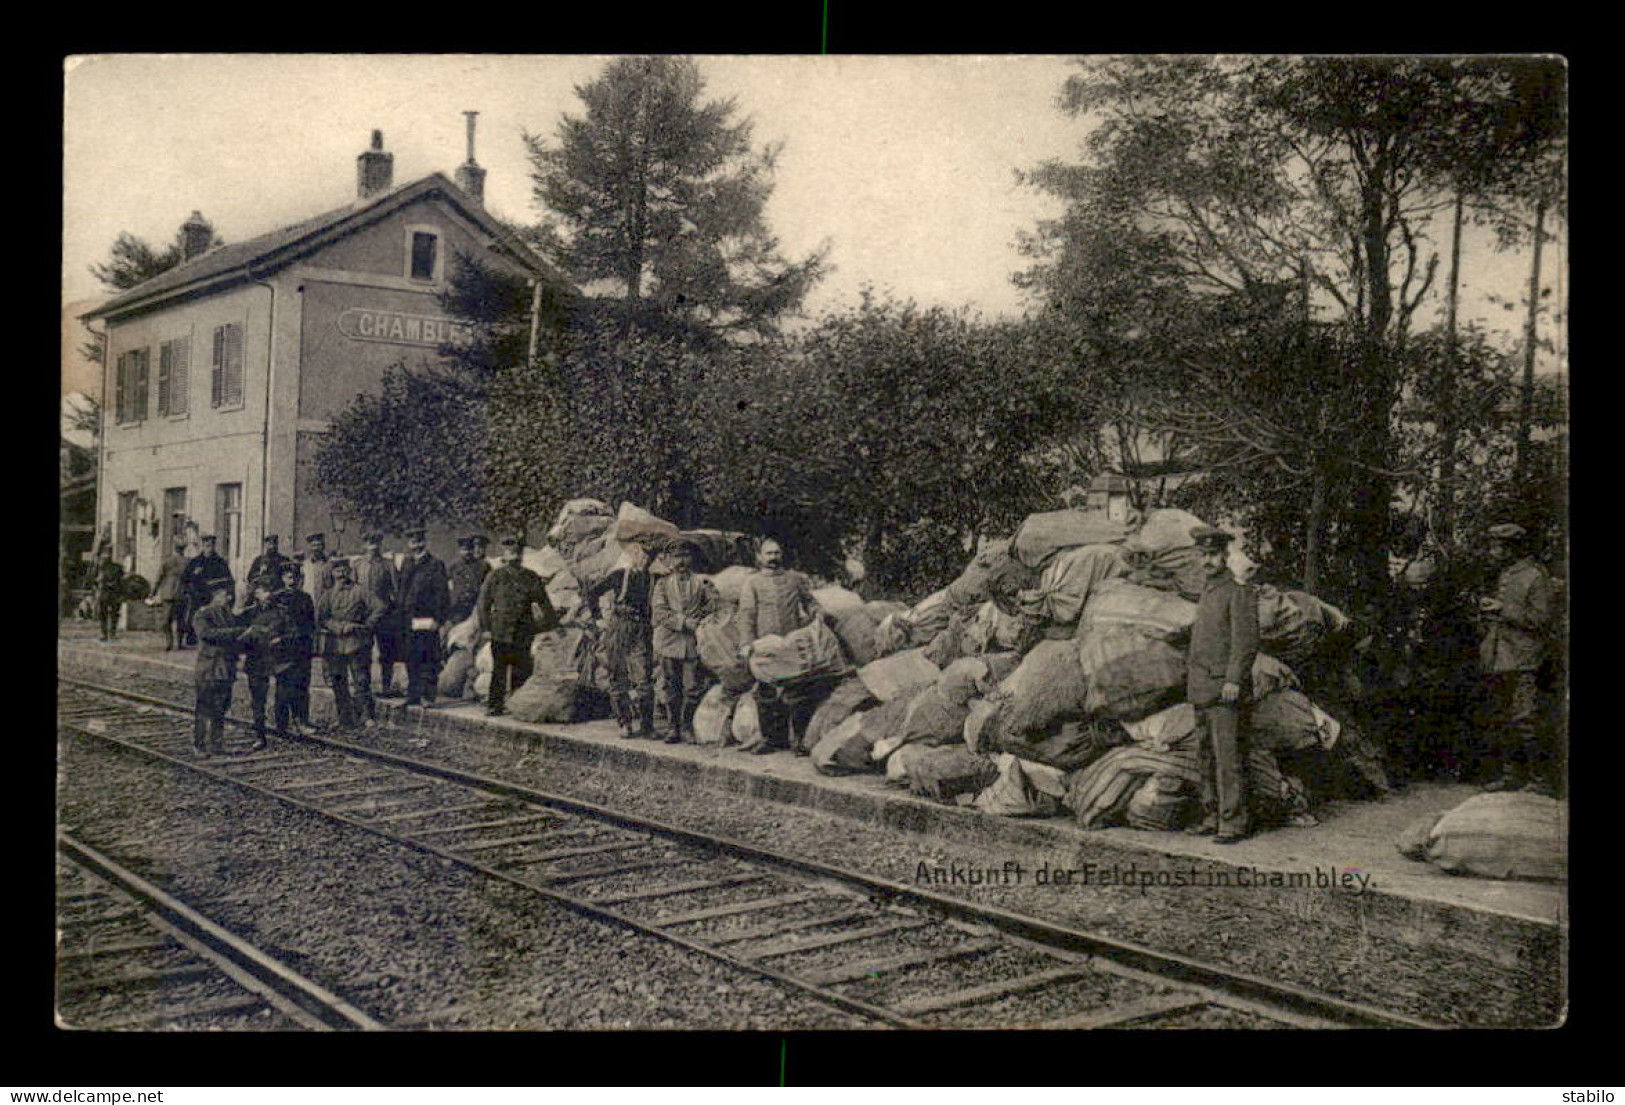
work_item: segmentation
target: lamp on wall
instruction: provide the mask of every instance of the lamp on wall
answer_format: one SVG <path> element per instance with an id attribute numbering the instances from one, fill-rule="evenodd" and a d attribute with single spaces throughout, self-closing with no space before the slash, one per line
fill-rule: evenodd
<path id="1" fill-rule="evenodd" d="M 334 555 L 341 555 L 343 536 L 348 526 L 348 511 L 341 507 L 335 507 L 330 510 L 330 528 L 334 531 L 335 539 Z"/>
<path id="2" fill-rule="evenodd" d="M 159 519 L 153 503 L 145 498 L 139 496 L 136 501 L 136 514 L 138 526 L 147 528 L 150 537 L 155 539 L 159 532 Z"/>

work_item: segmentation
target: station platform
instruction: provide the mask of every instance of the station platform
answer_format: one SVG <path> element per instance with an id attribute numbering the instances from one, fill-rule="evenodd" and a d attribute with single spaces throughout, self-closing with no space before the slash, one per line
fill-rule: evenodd
<path id="1" fill-rule="evenodd" d="M 880 775 L 824 777 L 806 760 L 783 752 L 759 757 L 731 749 L 623 740 L 611 721 L 543 726 L 484 716 L 481 704 L 461 703 L 424 711 L 389 706 L 386 721 L 415 732 L 428 758 L 441 737 L 519 749 L 577 781 L 601 802 L 634 788 L 701 806 L 704 796 L 774 803 L 890 833 L 917 834 L 931 843 L 937 864 L 963 857 L 970 868 L 1016 861 L 1078 872 L 1091 865 L 1085 879 L 1144 878 L 1138 872 L 1189 870 L 1208 880 L 1225 871 L 1225 885 L 1253 888 L 1234 909 L 1290 934 L 1343 933 L 1363 947 L 1373 938 L 1402 949 L 1398 958 L 1469 977 L 1482 972 L 1501 988 L 1537 986 L 1552 990 L 1539 1003 L 1546 1011 L 1561 1007 L 1567 964 L 1567 885 L 1454 876 L 1399 854 L 1393 841 L 1423 815 L 1443 813 L 1477 792 L 1472 786 L 1440 783 L 1417 784 L 1377 801 L 1332 803 L 1317 809 L 1320 826 L 1271 829 L 1232 845 L 1186 834 L 1118 828 L 1086 831 L 1069 818 L 1010 819 L 922 799 L 887 785 Z M 101 643 L 87 623 L 64 623 L 59 640 L 59 671 L 114 684 L 121 673 L 189 688 L 195 652 L 165 652 L 156 634 L 135 632 Z M 312 711 L 318 718 L 331 711 L 331 696 L 316 678 Z M 908 861 L 876 873 L 903 882 L 913 882 Z M 1159 885 L 1165 906 L 1185 902 Z M 953 884 L 930 888 L 953 894 Z"/>

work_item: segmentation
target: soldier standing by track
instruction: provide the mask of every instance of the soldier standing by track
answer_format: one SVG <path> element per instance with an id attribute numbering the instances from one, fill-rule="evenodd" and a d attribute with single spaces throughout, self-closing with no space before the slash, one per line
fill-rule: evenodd
<path id="1" fill-rule="evenodd" d="M 250 599 L 238 616 L 238 623 L 246 629 L 241 639 L 244 659 L 243 670 L 249 686 L 255 731 L 255 751 L 266 746 L 266 719 L 270 683 L 275 666 L 276 651 L 282 646 L 286 622 L 273 600 L 280 584 L 271 576 L 261 575 L 251 578 Z"/>
<path id="2" fill-rule="evenodd" d="M 188 628 L 188 639 L 179 647 L 187 647 L 197 642 L 191 631 L 194 614 L 208 604 L 213 585 L 219 582 L 235 583 L 228 562 L 216 552 L 216 537 L 211 534 L 200 537 L 201 552 L 188 562 L 182 577 L 183 600 L 188 604 L 188 611 L 184 621 Z"/>
<path id="3" fill-rule="evenodd" d="M 187 562 L 184 536 L 177 535 L 174 540 L 174 552 L 163 559 L 153 589 L 153 596 L 147 600 L 149 605 L 160 608 L 166 642 L 165 652 L 177 649 L 185 639 L 186 633 L 182 580 Z"/>
<path id="4" fill-rule="evenodd" d="M 303 571 L 298 563 L 291 562 L 283 565 L 282 588 L 270 599 L 284 620 L 281 644 L 273 649 L 273 672 L 276 683 L 275 715 L 278 735 L 303 735 L 309 725 L 309 689 L 316 628 L 314 604 L 310 596 L 300 589 Z"/>
<path id="5" fill-rule="evenodd" d="M 669 728 L 666 743 L 694 742 L 692 719 L 704 693 L 695 629 L 698 623 L 718 609 L 719 599 L 715 586 L 709 581 L 695 577 L 692 570 L 697 550 L 691 542 L 680 539 L 670 548 L 675 569 L 654 585 L 652 603 L 653 647 L 662 671 Z"/>
<path id="6" fill-rule="evenodd" d="M 447 568 L 450 591 L 450 602 L 446 620 L 445 631 L 465 621 L 475 613 L 481 589 L 490 569 L 478 548 L 484 539 L 478 535 L 458 538 L 459 559 Z M 442 645 L 446 641 L 443 632 Z"/>
<path id="7" fill-rule="evenodd" d="M 403 621 L 408 682 L 405 706 L 432 706 L 436 697 L 440 651 L 440 629 L 447 619 L 450 593 L 445 565 L 427 551 L 425 528 L 418 527 L 407 531 L 408 555 L 399 575 L 399 597 L 400 615 Z"/>
<path id="8" fill-rule="evenodd" d="M 378 697 L 392 697 L 396 694 L 394 686 L 394 667 L 399 654 L 400 627 L 397 600 L 398 574 L 392 560 L 381 554 L 382 534 L 370 533 L 363 537 L 364 552 L 353 564 L 356 583 L 377 601 L 384 611 L 375 628 L 373 637 L 376 642 L 380 677 Z M 360 671 L 370 679 L 372 649 L 369 643 L 366 654 L 360 662 Z"/>
<path id="9" fill-rule="evenodd" d="M 1528 532 L 1516 523 L 1502 523 L 1489 528 L 1491 557 L 1500 569 L 1494 595 L 1480 599 L 1479 609 L 1486 626 L 1480 656 L 1491 723 L 1490 757 L 1499 772 L 1484 788 L 1487 792 L 1522 789 L 1550 796 L 1556 793 L 1557 775 L 1541 739 L 1539 720 L 1541 709 L 1538 675 L 1549 655 L 1556 604 L 1552 579 L 1532 555 Z"/>
<path id="10" fill-rule="evenodd" d="M 742 658 L 747 658 L 754 642 L 767 635 L 785 635 L 811 624 L 821 613 L 805 574 L 785 568 L 783 549 L 779 542 L 769 537 L 761 542 L 757 553 L 758 570 L 745 578 L 736 615 Z M 803 755 L 808 753 L 801 740 L 818 700 L 809 688 L 778 686 L 758 681 L 755 692 L 763 740 L 751 752 L 760 755 L 790 748 Z"/>
<path id="11" fill-rule="evenodd" d="M 113 557 L 110 548 L 104 548 L 94 571 L 93 578 L 97 614 L 100 628 L 100 640 L 107 641 L 116 635 L 119 610 L 123 597 L 124 569 Z"/>
<path id="12" fill-rule="evenodd" d="M 194 616 L 194 630 L 199 642 L 195 671 L 196 689 L 196 708 L 194 722 L 194 747 L 201 756 L 223 753 L 223 728 L 236 674 L 236 646 L 245 630 L 239 626 L 231 610 L 233 582 L 227 579 L 215 581 L 211 586 L 209 602 Z"/>
<path id="13" fill-rule="evenodd" d="M 1246 729 L 1253 665 L 1260 648 L 1257 591 L 1233 578 L 1226 563 L 1231 534 L 1203 525 L 1192 530 L 1207 577 L 1198 605 L 1188 652 L 1187 697 L 1198 713 L 1198 754 L 1203 820 L 1188 831 L 1200 835 L 1214 835 L 1217 842 L 1229 843 L 1244 839 L 1251 831 L 1245 789 Z"/>
<path id="14" fill-rule="evenodd" d="M 332 561 L 334 583 L 317 605 L 316 617 L 325 645 L 324 658 L 329 684 L 333 691 L 339 727 L 348 729 L 376 724 L 376 706 L 370 690 L 370 656 L 372 635 L 385 610 L 375 598 L 353 580 L 350 563 L 342 558 Z M 355 695 L 350 695 L 353 682 Z"/>
<path id="15" fill-rule="evenodd" d="M 642 546 L 630 545 L 628 555 L 636 559 L 623 562 L 582 595 L 591 618 L 600 619 L 599 600 L 605 594 L 614 595 L 611 610 L 603 620 L 599 650 L 600 659 L 607 671 L 609 695 L 623 739 L 654 739 L 651 685 L 652 663 L 652 637 L 650 595 L 650 575 Z"/>
<path id="16" fill-rule="evenodd" d="M 493 665 L 488 692 L 486 716 L 499 716 L 505 713 L 505 699 L 509 689 L 510 673 L 515 688 L 529 679 L 534 668 L 529 646 L 537 632 L 552 629 L 558 622 L 540 575 L 521 566 L 523 542 L 518 536 L 502 540 L 501 566 L 486 575 L 477 603 L 481 621 L 490 634 Z M 541 612 L 539 624 L 535 611 Z"/>

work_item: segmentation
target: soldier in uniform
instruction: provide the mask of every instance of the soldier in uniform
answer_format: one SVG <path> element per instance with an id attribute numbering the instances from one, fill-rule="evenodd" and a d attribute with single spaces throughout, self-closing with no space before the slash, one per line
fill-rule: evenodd
<path id="1" fill-rule="evenodd" d="M 263 578 L 267 578 L 280 583 L 282 566 L 290 560 L 279 551 L 279 535 L 269 534 L 263 540 L 263 552 L 253 560 L 248 571 L 248 579 L 252 588 L 253 581 Z"/>
<path id="2" fill-rule="evenodd" d="M 110 548 L 105 548 L 95 568 L 93 580 L 100 631 L 100 640 L 107 641 L 116 635 L 120 605 L 123 600 L 123 591 L 125 575 L 123 567 L 114 559 Z"/>
<path id="3" fill-rule="evenodd" d="M 1198 714 L 1198 761 L 1203 819 L 1188 831 L 1200 835 L 1214 835 L 1217 842 L 1230 843 L 1243 839 L 1251 833 L 1245 786 L 1246 731 L 1251 685 L 1251 673 L 1259 648 L 1259 628 L 1256 590 L 1233 579 L 1226 563 L 1231 534 L 1203 525 L 1191 531 L 1201 553 L 1206 579 L 1199 601 L 1188 652 L 1187 696 Z"/>
<path id="4" fill-rule="evenodd" d="M 160 608 L 166 641 L 165 652 L 178 648 L 185 638 L 186 633 L 184 605 L 181 601 L 182 593 L 182 580 L 187 562 L 184 537 L 177 535 L 174 540 L 174 551 L 162 560 L 148 605 Z"/>
<path id="5" fill-rule="evenodd" d="M 522 685 L 531 675 L 534 667 L 529 647 L 537 632 L 551 629 L 558 623 L 541 576 L 521 565 L 523 542 L 518 536 L 502 540 L 501 565 L 486 576 L 476 604 L 482 623 L 490 634 L 493 665 L 488 693 L 486 716 L 500 716 L 506 712 L 504 703 L 511 685 Z"/>
<path id="6" fill-rule="evenodd" d="M 697 578 L 692 572 L 697 549 L 688 540 L 679 540 L 671 549 L 674 570 L 654 584 L 652 602 L 653 648 L 662 672 L 669 729 L 665 743 L 694 742 L 692 719 L 705 690 L 700 671 L 699 653 L 695 631 L 699 622 L 717 610 L 720 601 L 715 586 L 708 580 Z"/>
<path id="7" fill-rule="evenodd" d="M 477 547 L 484 539 L 475 535 L 457 539 L 459 559 L 448 568 L 450 603 L 446 619 L 446 631 L 471 617 L 475 612 L 481 588 L 490 569 Z"/>
<path id="8" fill-rule="evenodd" d="M 275 715 L 278 735 L 303 735 L 310 724 L 309 705 L 309 688 L 316 630 L 314 602 L 300 587 L 303 571 L 298 563 L 290 562 L 283 565 L 282 588 L 270 599 L 284 620 L 281 644 L 273 650 L 273 672 L 276 683 Z"/>
<path id="9" fill-rule="evenodd" d="M 1557 774 L 1541 742 L 1538 674 L 1551 649 L 1551 633 L 1557 608 L 1551 578 L 1531 554 L 1529 535 L 1521 525 L 1503 522 L 1489 529 L 1491 559 L 1500 567 L 1495 594 L 1481 599 L 1478 607 L 1485 626 L 1480 658 L 1491 725 L 1490 756 L 1499 772 L 1485 787 L 1487 791 L 1522 789 L 1549 795 L 1555 793 Z"/>
<path id="10" fill-rule="evenodd" d="M 382 534 L 370 533 L 363 537 L 364 552 L 353 564 L 356 583 L 379 603 L 384 612 L 375 628 L 380 682 L 378 697 L 395 697 L 394 671 L 399 652 L 400 628 L 397 602 L 398 574 L 393 561 L 381 554 Z M 371 644 L 361 662 L 358 672 L 370 683 L 371 665 Z"/>
<path id="11" fill-rule="evenodd" d="M 308 552 L 303 565 L 303 588 L 314 604 L 319 604 L 322 598 L 333 585 L 334 577 L 332 562 L 325 548 L 325 533 L 317 532 L 306 535 Z"/>
<path id="12" fill-rule="evenodd" d="M 324 658 L 329 684 L 333 691 L 339 727 L 347 729 L 376 723 L 376 706 L 370 691 L 370 658 L 372 634 L 386 610 L 374 597 L 354 581 L 350 564 L 346 559 L 336 559 L 331 562 L 335 582 L 316 606 L 316 617 L 324 645 Z M 352 683 L 355 689 L 354 698 L 351 693 Z"/>
<path id="13" fill-rule="evenodd" d="M 755 641 L 767 635 L 784 635 L 811 624 L 821 611 L 812 595 L 810 582 L 803 573 L 785 568 L 781 543 L 769 537 L 761 542 L 757 555 L 758 570 L 744 579 L 737 614 L 741 658 L 747 658 Z M 760 755 L 791 748 L 800 756 L 811 752 L 801 741 L 817 703 L 817 688 L 781 686 L 757 682 L 755 694 L 763 739 L 751 752 Z"/>
<path id="14" fill-rule="evenodd" d="M 196 643 L 196 638 L 190 631 L 193 621 L 193 614 L 209 603 L 209 596 L 214 584 L 223 580 L 228 583 L 234 582 L 229 565 L 216 551 L 216 538 L 213 534 L 200 537 L 201 552 L 189 561 L 182 575 L 182 591 L 189 610 L 185 620 L 189 630 L 187 639 L 181 647 L 188 647 Z"/>
<path id="15" fill-rule="evenodd" d="M 233 684 L 235 680 L 237 644 L 244 631 L 238 624 L 231 609 L 233 582 L 229 579 L 214 581 L 210 586 L 210 600 L 194 617 L 194 630 L 199 642 L 195 671 L 196 703 L 194 726 L 194 746 L 199 755 L 222 754 L 224 718 L 230 703 Z"/>
<path id="16" fill-rule="evenodd" d="M 245 629 L 240 642 L 243 652 L 243 670 L 248 682 L 255 733 L 254 751 L 266 747 L 266 722 L 270 683 L 276 664 L 276 653 L 283 645 L 285 619 L 273 600 L 281 584 L 271 576 L 262 575 L 250 578 L 250 599 L 238 616 L 238 624 Z"/>
<path id="17" fill-rule="evenodd" d="M 590 615 L 597 622 L 601 617 L 598 600 L 607 593 L 614 598 L 607 617 L 603 617 L 599 646 L 600 660 L 607 673 L 608 691 L 623 739 L 653 739 L 652 662 L 652 642 L 649 574 L 645 556 L 634 562 L 622 563 L 582 595 Z"/>
<path id="18" fill-rule="evenodd" d="M 400 570 L 398 600 L 403 623 L 408 682 L 405 706 L 432 706 L 436 697 L 440 651 L 440 630 L 447 620 L 449 605 L 449 584 L 445 565 L 427 551 L 425 528 L 418 527 L 407 531 L 408 555 Z"/>

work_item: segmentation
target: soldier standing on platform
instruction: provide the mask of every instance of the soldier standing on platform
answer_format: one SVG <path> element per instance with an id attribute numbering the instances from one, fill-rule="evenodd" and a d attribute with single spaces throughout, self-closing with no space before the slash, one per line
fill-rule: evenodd
<path id="1" fill-rule="evenodd" d="M 325 548 L 325 533 L 317 532 L 306 535 L 306 540 L 309 550 L 303 565 L 303 578 L 304 590 L 310 597 L 313 603 L 319 604 L 322 598 L 333 585 L 334 579 L 332 563 Z"/>
<path id="2" fill-rule="evenodd" d="M 398 599 L 404 630 L 407 673 L 407 696 L 404 706 L 432 706 L 436 697 L 440 651 L 440 630 L 447 620 L 449 605 L 449 583 L 445 565 L 427 551 L 426 529 L 419 527 L 407 531 L 408 555 L 400 570 Z"/>
<path id="3" fill-rule="evenodd" d="M 234 583 L 232 573 L 226 560 L 217 554 L 215 535 L 205 535 L 200 538 L 201 552 L 189 561 L 182 575 L 182 588 L 185 601 L 188 605 L 188 613 L 185 620 L 189 630 L 187 640 L 179 647 L 189 647 L 197 642 L 191 630 L 194 613 L 208 604 L 213 585 L 219 582 Z"/>
<path id="4" fill-rule="evenodd" d="M 285 622 L 273 599 L 280 585 L 273 577 L 262 575 L 250 579 L 250 599 L 238 616 L 238 624 L 246 629 L 241 639 L 244 659 L 243 668 L 250 689 L 251 707 L 255 730 L 255 751 L 265 747 L 267 728 L 266 722 L 270 683 L 276 664 L 276 654 L 283 644 Z"/>
<path id="5" fill-rule="evenodd" d="M 182 581 L 187 563 L 184 537 L 177 535 L 174 541 L 174 552 L 163 559 L 148 604 L 160 608 L 166 641 L 165 652 L 179 648 L 186 636 L 185 605 L 182 601 L 183 592 Z"/>
<path id="6" fill-rule="evenodd" d="M 505 701 L 511 682 L 516 688 L 530 678 L 534 667 L 529 647 L 536 633 L 554 628 L 557 618 L 546 592 L 545 583 L 538 574 L 521 566 L 523 542 L 518 536 L 502 540 L 502 565 L 486 576 L 477 604 L 481 622 L 490 634 L 493 665 L 488 692 L 486 716 L 499 716 L 505 713 Z"/>
<path id="7" fill-rule="evenodd" d="M 665 739 L 668 744 L 695 741 L 692 720 L 705 691 L 700 670 L 699 652 L 695 633 L 698 623 L 718 609 L 719 599 L 715 586 L 708 580 L 698 578 L 693 573 L 696 550 L 693 544 L 680 539 L 671 549 L 674 570 L 654 584 L 652 602 L 653 648 L 662 671 L 669 730 Z"/>
<path id="8" fill-rule="evenodd" d="M 210 584 L 210 600 L 194 617 L 194 630 L 199 642 L 195 671 L 196 703 L 194 726 L 194 748 L 203 755 L 223 753 L 223 728 L 236 674 L 236 650 L 238 641 L 245 631 L 238 624 L 231 610 L 233 583 L 228 579 Z"/>
<path id="9" fill-rule="evenodd" d="M 382 534 L 370 533 L 363 537 L 364 553 L 355 560 L 353 567 L 357 584 L 377 601 L 384 611 L 375 629 L 374 638 L 376 642 L 380 677 L 378 697 L 395 697 L 394 670 L 399 653 L 400 628 L 397 602 L 398 574 L 393 561 L 381 554 Z M 371 645 L 366 656 L 360 662 L 359 671 L 370 683 L 371 665 Z"/>
<path id="10" fill-rule="evenodd" d="M 599 600 L 605 593 L 614 596 L 609 616 L 603 618 L 598 655 L 607 673 L 608 693 L 623 739 L 655 739 L 651 690 L 652 644 L 650 594 L 650 575 L 642 548 L 634 545 L 628 554 L 635 559 L 623 562 L 582 595 L 591 618 L 600 619 Z"/>
<path id="11" fill-rule="evenodd" d="M 758 570 L 744 579 L 736 617 L 742 658 L 747 658 L 756 640 L 769 635 L 785 635 L 813 623 L 820 611 L 806 575 L 784 567 L 783 547 L 772 537 L 762 540 L 757 553 Z M 763 740 L 751 752 L 760 756 L 789 748 L 805 756 L 810 750 L 801 746 L 816 700 L 805 688 L 783 687 L 757 682 L 755 693 Z"/>
<path id="12" fill-rule="evenodd" d="M 324 658 L 329 684 L 333 691 L 339 728 L 349 729 L 376 724 L 376 707 L 370 691 L 370 659 L 372 635 L 386 608 L 354 581 L 349 561 L 337 558 L 331 563 L 335 582 L 317 605 L 316 618 L 325 646 Z"/>
<path id="13" fill-rule="evenodd" d="M 110 548 L 104 548 L 93 575 L 93 583 L 96 599 L 96 606 L 100 629 L 100 640 L 107 641 L 116 635 L 120 607 L 123 600 L 124 569 L 113 557 Z"/>
<path id="14" fill-rule="evenodd" d="M 459 559 L 448 568 L 450 602 L 446 620 L 445 632 L 473 616 L 477 606 L 481 588 L 490 569 L 477 547 L 484 539 L 478 536 L 458 538 Z M 443 632 L 442 643 L 446 640 Z"/>
<path id="15" fill-rule="evenodd" d="M 1556 607 L 1552 579 L 1531 554 L 1529 536 L 1521 525 L 1506 522 L 1489 528 L 1491 557 L 1500 568 L 1495 596 L 1480 599 L 1479 609 L 1486 626 L 1480 656 L 1491 721 L 1491 755 L 1499 774 L 1483 787 L 1487 791 L 1522 789 L 1550 796 L 1556 794 L 1557 772 L 1542 745 L 1539 722 L 1541 710 L 1538 675 L 1549 654 Z"/>
<path id="16" fill-rule="evenodd" d="M 248 579 L 251 589 L 254 581 L 263 578 L 268 578 L 279 584 L 283 565 L 289 562 L 289 558 L 279 552 L 279 535 L 271 534 L 265 537 L 263 541 L 264 552 L 253 560 L 248 571 Z"/>
<path id="17" fill-rule="evenodd" d="M 299 564 L 291 562 L 283 566 L 282 587 L 271 599 L 284 621 L 281 645 L 273 650 L 276 691 L 275 712 L 278 735 L 303 735 L 310 724 L 309 707 L 309 689 L 316 628 L 314 605 L 309 595 L 300 589 L 302 570 Z"/>
<path id="18" fill-rule="evenodd" d="M 1251 831 L 1245 786 L 1247 712 L 1250 708 L 1252 669 L 1259 650 L 1257 591 L 1233 578 L 1226 564 L 1231 534 L 1203 525 L 1192 530 L 1207 578 L 1199 600 L 1188 652 L 1187 695 L 1198 714 L 1198 756 L 1203 820 L 1188 831 L 1200 835 L 1213 835 L 1220 844 L 1243 840 Z"/>

